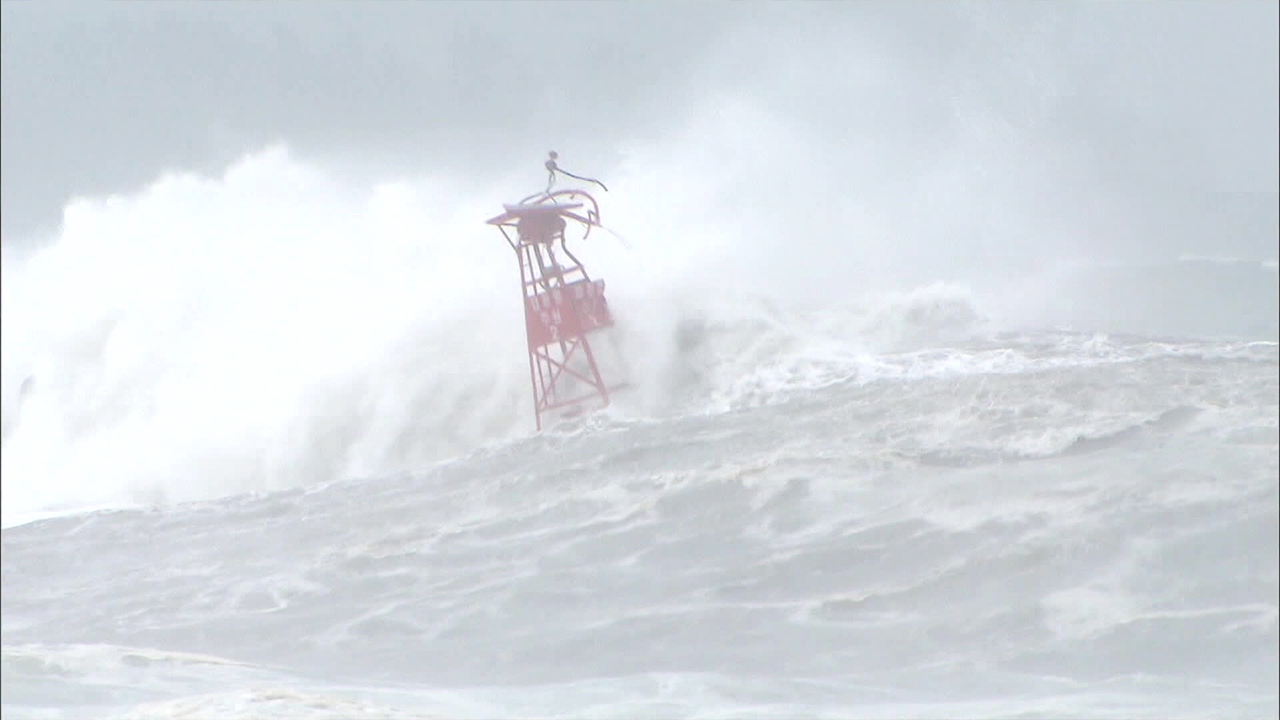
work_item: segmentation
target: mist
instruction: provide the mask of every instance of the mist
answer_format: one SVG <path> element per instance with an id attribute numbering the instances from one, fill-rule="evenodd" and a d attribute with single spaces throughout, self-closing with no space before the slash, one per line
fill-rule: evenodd
<path id="1" fill-rule="evenodd" d="M 1124 301 L 1071 273 L 1080 262 L 1143 264 L 1203 255 L 1252 263 L 1256 284 L 1273 283 L 1277 236 L 1277 5 L 1265 3 L 310 3 L 142 3 L 2 5 L 5 505 L 181 500 L 412 469 L 527 430 L 519 312 L 513 312 L 512 261 L 485 218 L 546 183 L 541 161 L 554 148 L 566 169 L 603 180 L 602 220 L 626 241 L 593 235 L 583 260 L 605 279 L 650 406 L 676 401 L 692 368 L 677 339 L 688 322 L 714 323 L 761 300 L 804 307 L 871 307 L 891 296 L 950 320 L 974 315 L 1014 326 L 1076 325 L 1088 330 L 1188 332 L 1170 322 L 1169 297 L 1135 284 Z M 1223 326 L 1239 309 L 1212 289 L 1188 301 L 1205 313 L 1194 330 Z"/>
<path id="2" fill-rule="evenodd" d="M 992 220 L 1028 194 L 1056 215 L 1035 215 L 1038 227 L 1075 231 L 1094 247 L 1193 247 L 1224 242 L 1256 252 L 1275 244 L 1265 227 L 1277 193 L 1277 11 L 1272 3 L 1162 3 L 574 3 L 475 4 L 386 2 L 372 5 L 227 3 L 4 4 L 3 13 L 3 228 L 8 242 L 55 226 L 69 198 L 137 190 L 166 169 L 216 172 L 247 152 L 285 141 L 300 154 L 376 175 L 447 170 L 461 184 L 513 170 L 555 147 L 582 166 L 607 174 L 630 141 L 662 143 L 698 113 L 734 97 L 778 116 L 777 133 L 752 137 L 759 151 L 787 148 L 788 157 L 753 183 L 839 187 L 839 196 L 906 202 L 938 224 L 956 225 L 954 207 L 920 207 L 916 179 L 951 168 L 990 196 L 972 211 Z M 1260 217 L 1257 236 L 1206 239 L 1206 230 L 1241 214 Z M 715 182 L 692 164 L 671 181 Z M 883 213 L 901 222 L 899 208 Z"/>

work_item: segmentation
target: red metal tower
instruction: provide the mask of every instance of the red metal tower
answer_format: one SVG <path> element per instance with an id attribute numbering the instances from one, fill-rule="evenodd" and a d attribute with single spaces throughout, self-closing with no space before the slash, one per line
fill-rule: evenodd
<path id="1" fill-rule="evenodd" d="M 580 189 L 551 191 L 557 173 L 596 184 L 607 191 L 602 183 L 573 175 L 557 168 L 555 151 L 545 165 L 549 172 L 547 191 L 528 196 L 515 204 L 504 204 L 504 212 L 486 222 L 498 227 L 516 254 L 520 270 L 536 428 L 542 430 L 544 413 L 561 408 L 579 407 L 590 401 L 598 401 L 601 407 L 609 405 L 609 390 L 603 380 L 587 335 L 614 325 L 604 294 L 604 280 L 590 278 L 585 268 L 567 247 L 565 232 L 570 220 L 584 226 L 584 241 L 594 227 L 600 227 L 598 204 L 591 195 Z M 514 240 L 507 229 L 515 230 Z"/>

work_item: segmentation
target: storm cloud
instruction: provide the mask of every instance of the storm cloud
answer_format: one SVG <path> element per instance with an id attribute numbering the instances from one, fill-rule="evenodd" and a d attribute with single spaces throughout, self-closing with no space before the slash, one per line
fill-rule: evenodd
<path id="1" fill-rule="evenodd" d="M 1161 243 L 1182 251 L 1210 248 L 1248 254 L 1275 253 L 1277 191 L 1277 6 L 1274 2 L 1168 2 L 1155 3 L 813 3 L 317 2 L 303 3 L 3 3 L 3 230 L 7 244 L 53 228 L 71 197 L 133 191 L 169 169 L 219 170 L 249 151 L 283 140 L 297 153 L 358 173 L 450 172 L 461 178 L 489 177 L 538 160 L 552 148 L 591 174 L 615 167 L 628 143 L 660 144 L 702 109 L 731 101 L 768 111 L 789 147 L 759 182 L 811 182 L 850 195 L 901 200 L 920 175 L 946 161 L 977 178 L 997 174 L 993 203 L 1014 201 L 999 186 L 1057 199 L 1044 224 L 1068 224 L 1085 245 L 1138 248 Z M 874 175 L 854 147 L 876 149 Z M 756 141 L 766 154 L 784 139 L 761 135 Z"/>

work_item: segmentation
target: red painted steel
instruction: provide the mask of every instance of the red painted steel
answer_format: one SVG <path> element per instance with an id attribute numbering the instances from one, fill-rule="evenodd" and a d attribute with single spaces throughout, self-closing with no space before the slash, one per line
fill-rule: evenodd
<path id="1" fill-rule="evenodd" d="M 547 191 L 526 197 L 515 205 L 504 205 L 504 212 L 486 222 L 499 228 L 517 256 L 520 270 L 536 428 L 542 430 L 544 414 L 552 410 L 581 405 L 594 400 L 602 407 L 609 405 L 609 388 L 604 384 L 588 335 L 614 325 L 604 292 L 604 280 L 593 279 L 567 246 L 565 234 L 569 221 L 584 226 L 583 240 L 595 226 L 600 228 L 598 203 L 585 190 L 550 191 L 557 172 L 568 175 L 555 165 L 556 153 L 545 163 L 550 175 Z"/>
<path id="2" fill-rule="evenodd" d="M 564 339 L 578 337 L 600 328 L 612 326 L 612 320 L 604 294 L 604 280 L 589 281 L 584 279 L 568 283 L 561 287 L 526 297 L 526 315 L 528 342 L 530 350 Z"/>

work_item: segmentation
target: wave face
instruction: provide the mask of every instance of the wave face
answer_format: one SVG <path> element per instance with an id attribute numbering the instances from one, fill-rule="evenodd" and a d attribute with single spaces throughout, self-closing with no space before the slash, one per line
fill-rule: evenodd
<path id="1" fill-rule="evenodd" d="M 492 717 L 496 716 L 865 717 L 1259 716 L 1277 714 L 1278 412 L 1275 262 L 1266 258 L 1152 258 L 1147 262 L 1049 261 L 923 280 L 885 244 L 830 247 L 806 286 L 805 238 L 752 235 L 749 223 L 698 221 L 701 206 L 727 202 L 707 190 L 680 201 L 620 192 L 668 169 L 634 160 L 611 178 L 604 219 L 629 239 L 630 251 L 603 235 L 584 244 L 582 258 L 607 281 L 618 326 L 598 342 L 609 373 L 633 384 L 609 409 L 533 434 L 513 259 L 484 220 L 509 193 L 495 187 L 460 195 L 439 178 L 354 187 L 280 149 L 250 156 L 217 178 L 168 175 L 138 195 L 75 201 L 51 244 L 4 262 L 3 672 L 5 717 Z M 905 268 L 889 283 L 861 274 L 859 258 Z"/>

